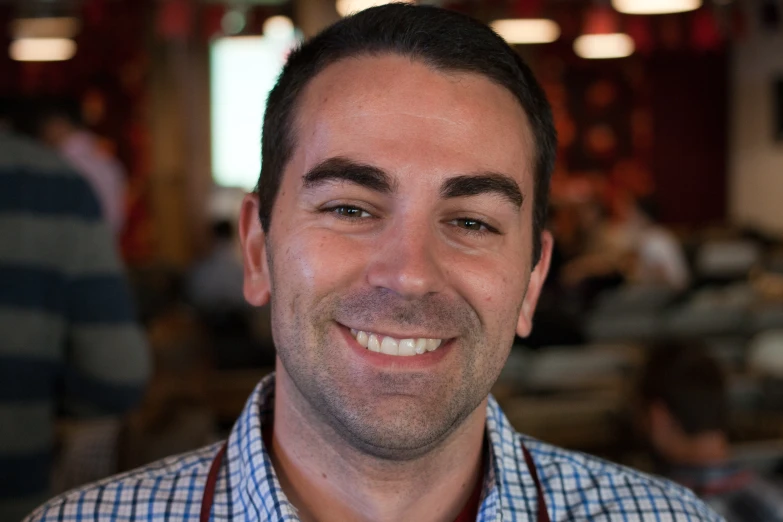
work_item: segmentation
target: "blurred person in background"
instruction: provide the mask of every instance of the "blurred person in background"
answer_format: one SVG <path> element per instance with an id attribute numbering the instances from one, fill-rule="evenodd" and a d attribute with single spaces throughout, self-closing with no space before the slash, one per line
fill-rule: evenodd
<path id="1" fill-rule="evenodd" d="M 258 192 L 244 197 L 239 230 L 244 258 L 244 297 L 255 306 L 270 304 L 277 355 L 276 372 L 259 382 L 226 441 L 64 495 L 39 508 L 27 521 L 55 522 L 67 512 L 73 522 L 101 520 L 342 521 L 654 520 L 718 522 L 719 518 L 685 488 L 582 454 L 566 451 L 517 433 L 490 393 L 508 357 L 516 333 L 527 337 L 549 264 L 552 237 L 544 228 L 556 140 L 551 111 L 540 85 L 517 53 L 490 28 L 462 14 L 433 7 L 394 3 L 364 10 L 331 26 L 292 52 L 268 100 L 262 135 L 262 166 Z"/>
<path id="2" fill-rule="evenodd" d="M 603 292 L 618 287 L 626 282 L 627 276 L 628 245 L 614 241 L 614 224 L 609 220 L 608 213 L 599 199 L 594 197 L 583 201 L 569 203 L 564 213 L 573 224 L 569 227 L 558 226 L 554 228 L 556 240 L 562 242 L 569 253 L 561 268 L 561 275 L 563 287 L 568 290 L 580 304 L 580 310 L 589 309 L 595 298 Z M 561 232 L 564 228 L 568 233 Z"/>
<path id="3" fill-rule="evenodd" d="M 234 225 L 225 218 L 214 222 L 212 226 L 212 241 L 210 249 L 205 257 L 196 262 L 188 278 L 188 292 L 190 300 L 198 309 L 211 311 L 237 309 L 245 309 L 249 307 L 243 293 L 243 267 L 239 249 L 239 245 L 234 232 Z"/>
<path id="4" fill-rule="evenodd" d="M 80 123 L 78 108 L 65 102 L 58 103 L 43 103 L 44 107 L 39 112 L 36 131 L 40 139 L 61 153 L 78 173 L 86 179 L 97 196 L 102 213 L 116 237 L 123 231 L 126 215 L 126 192 L 127 182 L 125 170 L 121 164 L 106 148 L 102 147 L 97 137 Z"/>
<path id="5" fill-rule="evenodd" d="M 679 291 L 686 289 L 690 282 L 690 274 L 682 245 L 676 236 L 667 228 L 657 223 L 657 213 L 654 203 L 649 199 L 638 200 L 630 198 L 622 201 L 621 220 L 622 225 L 617 232 L 625 237 L 619 240 L 630 245 L 629 249 L 633 255 L 628 276 L 630 283 L 645 286 L 657 286 Z"/>
<path id="6" fill-rule="evenodd" d="M 718 362 L 710 356 L 703 346 L 695 342 L 671 342 L 652 347 L 639 382 L 640 416 L 641 426 L 660 473 L 694 491 L 729 522 L 770 522 L 783 521 L 783 492 L 779 487 L 738 463 L 732 461 L 731 447 L 727 433 L 729 417 L 726 378 Z"/>
<path id="7" fill-rule="evenodd" d="M 188 277 L 187 286 L 188 298 L 216 349 L 212 357 L 215 364 L 219 369 L 236 368 L 245 368 L 274 365 L 275 356 L 270 328 L 269 307 L 256 308 L 249 305 L 243 294 L 244 273 L 239 244 L 234 231 L 234 225 L 228 219 L 220 218 L 212 226 L 212 244 L 206 256 L 196 262 Z"/>
<path id="8" fill-rule="evenodd" d="M 133 305 L 111 233 L 101 215 L 100 206 L 89 184 L 53 151 L 12 133 L 10 125 L 0 125 L 0 522 L 19 520 L 52 493 L 51 477 L 55 458 L 55 425 L 60 414 L 81 418 L 113 418 L 126 412 L 140 400 L 151 368 L 146 339 L 134 320 Z M 0 121 L 7 120 L 17 106 L 12 100 L 0 100 Z"/>
<path id="9" fill-rule="evenodd" d="M 562 272 L 566 286 L 581 288 L 588 303 L 602 291 L 624 284 L 663 288 L 678 292 L 686 289 L 690 281 L 689 270 L 683 248 L 676 236 L 669 230 L 656 222 L 654 207 L 650 200 L 639 201 L 628 194 L 621 194 L 613 200 L 610 220 L 606 216 L 597 200 L 579 205 L 583 237 L 581 253 L 564 265 Z"/>

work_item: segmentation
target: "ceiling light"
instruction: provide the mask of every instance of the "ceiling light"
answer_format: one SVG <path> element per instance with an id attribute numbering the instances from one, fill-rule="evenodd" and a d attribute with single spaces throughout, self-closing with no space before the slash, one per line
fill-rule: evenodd
<path id="1" fill-rule="evenodd" d="M 294 36 L 295 32 L 294 25 L 291 19 L 285 16 L 278 15 L 268 18 L 263 25 L 263 32 L 264 36 L 274 39 L 281 40 L 288 40 Z"/>
<path id="2" fill-rule="evenodd" d="M 548 19 L 504 19 L 494 21 L 490 25 L 494 31 L 510 44 L 530 44 L 549 43 L 557 40 L 560 35 L 560 28 L 556 22 Z"/>
<path id="3" fill-rule="evenodd" d="M 235 9 L 231 9 L 226 11 L 221 20 L 221 30 L 227 35 L 237 35 L 241 33 L 246 26 L 246 16 L 242 11 Z"/>
<path id="4" fill-rule="evenodd" d="M 336 0 L 336 11 L 342 16 L 347 16 L 374 6 L 383 5 L 396 1 L 399 3 L 399 0 Z M 404 0 L 403 3 L 414 3 L 414 0 Z"/>
<path id="5" fill-rule="evenodd" d="M 13 41 L 9 47 L 9 54 L 12 59 L 19 61 L 60 61 L 67 60 L 73 57 L 76 51 L 76 45 L 74 41 L 66 38 L 21 38 Z"/>
<path id="6" fill-rule="evenodd" d="M 81 23 L 77 18 L 71 17 L 43 17 L 39 18 L 17 18 L 10 23 L 10 32 L 13 39 L 30 38 L 71 38 L 77 35 L 81 27 Z"/>
<path id="7" fill-rule="evenodd" d="M 634 43 L 632 39 L 629 35 L 622 33 L 612 33 L 610 34 L 585 34 L 578 37 L 574 42 L 574 50 L 578 56 L 588 59 L 600 59 L 621 58 L 631 55 L 634 51 Z"/>
<path id="8" fill-rule="evenodd" d="M 697 9 L 702 6 L 702 0 L 612 0 L 612 6 L 618 11 L 628 14 L 662 14 L 683 12 L 690 11 Z"/>

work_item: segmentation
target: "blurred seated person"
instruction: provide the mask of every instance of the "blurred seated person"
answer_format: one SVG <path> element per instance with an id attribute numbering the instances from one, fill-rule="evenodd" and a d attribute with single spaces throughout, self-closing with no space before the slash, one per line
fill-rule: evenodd
<path id="1" fill-rule="evenodd" d="M 602 284 L 598 291 L 626 282 L 637 285 L 665 287 L 678 291 L 686 288 L 689 283 L 689 276 L 686 258 L 678 240 L 668 229 L 656 223 L 653 217 L 655 213 L 649 201 L 637 201 L 629 196 L 617 198 L 613 206 L 614 217 L 611 221 L 604 218 L 597 203 L 585 205 L 582 213 L 586 239 L 583 253 L 568 263 L 563 269 L 564 282 L 570 286 Z"/>
<path id="2" fill-rule="evenodd" d="M 39 112 L 37 131 L 40 139 L 58 151 L 85 180 L 90 184 L 98 199 L 102 213 L 115 235 L 119 235 L 124 227 L 126 215 L 126 173 L 121 163 L 102 146 L 97 136 L 84 127 L 80 121 L 78 108 L 65 103 L 44 104 L 44 108 Z"/>
<path id="3" fill-rule="evenodd" d="M 622 285 L 626 279 L 625 275 L 628 255 L 628 248 L 622 243 L 618 243 L 612 233 L 612 226 L 607 216 L 607 211 L 599 201 L 591 200 L 572 205 L 565 215 L 573 215 L 568 221 L 576 221 L 577 225 L 565 228 L 569 233 L 561 233 L 564 229 L 560 224 L 553 229 L 556 245 L 562 245 L 564 256 L 560 273 L 560 279 L 563 287 L 575 291 L 584 307 L 589 307 L 595 297 L 604 291 Z"/>
<path id="4" fill-rule="evenodd" d="M 663 475 L 691 489 L 729 522 L 774 522 L 783 520 L 783 491 L 740 464 L 732 461 L 730 445 L 727 434 L 728 412 L 726 379 L 719 365 L 699 343 L 669 343 L 652 348 L 639 383 L 640 419 L 651 450 Z"/>
<path id="5" fill-rule="evenodd" d="M 199 309 L 244 309 L 249 307 L 246 302 L 243 295 L 243 267 L 232 223 L 226 219 L 216 221 L 212 227 L 212 242 L 211 249 L 205 257 L 197 262 L 189 277 L 188 286 L 188 291 L 191 302 Z"/>
<path id="6" fill-rule="evenodd" d="M 626 232 L 631 235 L 630 241 L 635 258 L 629 273 L 629 279 L 632 283 L 650 286 L 663 286 L 675 290 L 684 290 L 690 282 L 690 277 L 687 263 L 681 243 L 678 239 L 670 230 L 656 222 L 656 209 L 650 200 L 635 201 L 631 200 L 626 203 L 628 216 L 625 220 Z"/>
<path id="7" fill-rule="evenodd" d="M 213 346 L 213 355 L 217 368 L 224 369 L 270 366 L 274 364 L 274 350 L 271 334 L 269 307 L 253 308 L 245 300 L 243 292 L 244 270 L 232 223 L 225 218 L 214 222 L 212 229 L 212 246 L 206 257 L 197 261 L 188 278 L 187 287 L 188 298 L 208 332 Z"/>

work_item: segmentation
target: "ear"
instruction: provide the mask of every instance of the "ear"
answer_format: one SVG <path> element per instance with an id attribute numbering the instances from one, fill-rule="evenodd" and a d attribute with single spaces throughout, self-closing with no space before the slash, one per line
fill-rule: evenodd
<path id="1" fill-rule="evenodd" d="M 520 337 L 527 337 L 530 333 L 532 329 L 532 322 L 537 303 L 547 275 L 549 270 L 552 250 L 554 240 L 550 232 L 545 230 L 541 234 L 541 254 L 539 259 L 532 271 L 519 316 L 516 331 Z"/>
<path id="2" fill-rule="evenodd" d="M 259 217 L 259 200 L 257 194 L 248 194 L 243 198 L 239 221 L 239 233 L 242 249 L 242 253 L 244 264 L 244 283 L 243 287 L 245 299 L 251 304 L 257 306 L 264 306 L 269 302 L 270 298 L 271 287 L 266 248 L 266 235 L 263 231 Z"/>

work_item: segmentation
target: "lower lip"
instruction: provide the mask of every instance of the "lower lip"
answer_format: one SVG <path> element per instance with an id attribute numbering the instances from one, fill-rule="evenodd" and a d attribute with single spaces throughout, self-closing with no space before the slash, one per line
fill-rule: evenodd
<path id="1" fill-rule="evenodd" d="M 368 364 L 387 369 L 413 370 L 418 369 L 422 369 L 436 365 L 449 354 L 454 344 L 453 338 L 444 342 L 435 350 L 411 356 L 395 356 L 372 351 L 360 345 L 350 332 L 350 329 L 341 324 L 337 324 L 346 341 L 356 355 Z"/>

